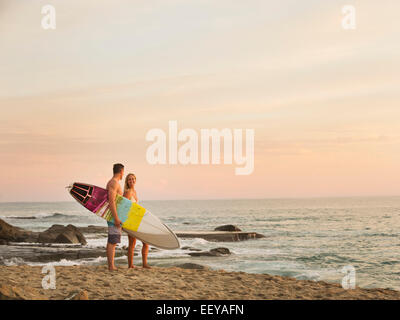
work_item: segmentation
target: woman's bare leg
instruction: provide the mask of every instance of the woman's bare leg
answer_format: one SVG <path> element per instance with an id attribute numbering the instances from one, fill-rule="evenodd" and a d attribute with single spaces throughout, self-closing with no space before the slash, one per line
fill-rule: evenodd
<path id="1" fill-rule="evenodd" d="M 149 269 L 152 268 L 148 265 L 147 260 L 149 248 L 149 245 L 145 243 L 143 243 L 142 252 L 142 262 L 143 268 L 147 268 Z"/>
<path id="2" fill-rule="evenodd" d="M 128 254 L 128 268 L 134 268 L 133 262 L 134 250 L 136 242 L 136 238 L 134 238 L 130 236 L 128 236 L 129 241 Z"/>

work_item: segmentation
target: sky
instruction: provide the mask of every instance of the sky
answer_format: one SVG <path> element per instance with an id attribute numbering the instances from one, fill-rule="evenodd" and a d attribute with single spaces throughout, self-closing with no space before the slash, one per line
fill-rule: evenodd
<path id="1" fill-rule="evenodd" d="M 68 0 L 0 0 L 0 201 L 68 201 L 72 199 L 64 188 L 76 180 L 102 186 L 112 177 L 112 163 L 120 162 L 137 175 L 138 200 L 167 199 L 268 198 L 301 197 L 378 196 L 400 195 L 400 89 L 399 0 L 357 0 L 337 1 L 303 0 L 264 1 L 164 0 L 133 1 L 129 0 Z M 146 158 L 146 151 L 152 143 L 145 139 L 147 131 L 157 127 L 168 133 L 168 123 L 176 119 L 179 129 L 240 128 L 254 130 L 254 171 L 249 175 L 235 175 L 235 164 L 197 165 L 151 165 Z M 41 6 L 52 4 L 56 10 L 56 30 L 43 30 Z M 342 26 L 342 7 L 349 4 L 356 8 L 356 30 L 344 30 Z"/>

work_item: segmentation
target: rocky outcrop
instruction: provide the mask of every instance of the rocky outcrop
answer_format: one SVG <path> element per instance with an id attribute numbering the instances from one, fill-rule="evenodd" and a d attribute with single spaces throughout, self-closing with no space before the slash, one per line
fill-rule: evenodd
<path id="1" fill-rule="evenodd" d="M 229 249 L 228 248 L 220 247 L 219 248 L 215 248 L 210 250 L 211 253 L 215 255 L 230 255 L 231 253 Z"/>
<path id="2" fill-rule="evenodd" d="M 185 246 L 181 248 L 182 250 L 197 251 L 201 251 L 201 249 L 196 248 L 188 246 Z"/>
<path id="3" fill-rule="evenodd" d="M 80 243 L 84 245 L 87 243 L 85 238 L 78 228 L 72 225 L 71 224 L 67 226 L 59 225 L 55 224 L 45 231 L 40 233 L 38 237 L 38 243 L 66 243 L 75 244 Z"/>
<path id="4" fill-rule="evenodd" d="M 213 230 L 216 231 L 226 231 L 230 232 L 237 231 L 242 231 L 241 229 L 236 226 L 232 225 L 224 225 L 222 226 L 217 227 Z"/>
<path id="5" fill-rule="evenodd" d="M 34 232 L 30 231 L 17 227 L 11 225 L 4 221 L 0 219 L 0 244 L 6 244 L 6 242 L 19 242 L 42 243 L 53 243 L 86 244 L 86 240 L 83 234 L 79 230 L 78 228 L 72 225 L 65 226 L 56 224 L 52 226 L 44 232 Z"/>
<path id="6" fill-rule="evenodd" d="M 194 257 L 203 256 L 209 256 L 213 257 L 226 256 L 231 254 L 230 250 L 228 248 L 220 247 L 219 248 L 215 248 L 208 251 L 194 252 L 187 253 L 189 254 L 189 255 Z"/>
<path id="7" fill-rule="evenodd" d="M 106 248 L 85 248 L 80 245 L 74 245 L 73 247 L 66 245 L 63 248 L 59 245 L 10 245 L 8 246 L 0 246 L 0 265 L 5 265 L 8 261 L 12 261 L 15 264 L 23 264 L 29 262 L 38 262 L 45 263 L 59 261 L 63 259 L 70 260 L 86 259 L 89 258 L 106 257 Z M 116 248 L 115 256 L 118 257 L 126 255 L 126 251 L 120 248 Z"/>
<path id="8" fill-rule="evenodd" d="M 210 269 L 206 266 L 198 264 L 192 263 L 186 263 L 175 266 L 177 267 L 185 269 L 192 269 L 203 270 L 207 270 Z"/>
<path id="9" fill-rule="evenodd" d="M 11 225 L 1 219 L 0 220 L 0 239 L 4 241 L 11 242 L 36 242 L 37 238 L 37 233 L 25 230 Z"/>
<path id="10" fill-rule="evenodd" d="M 86 227 L 78 227 L 79 231 L 85 234 L 107 234 L 108 230 L 108 228 L 107 227 L 97 226 L 90 225 Z"/>
<path id="11" fill-rule="evenodd" d="M 175 231 L 176 235 L 180 238 L 200 238 L 204 239 L 208 241 L 221 242 L 233 242 L 261 238 L 265 238 L 265 236 L 261 234 L 255 232 L 223 231 Z"/>

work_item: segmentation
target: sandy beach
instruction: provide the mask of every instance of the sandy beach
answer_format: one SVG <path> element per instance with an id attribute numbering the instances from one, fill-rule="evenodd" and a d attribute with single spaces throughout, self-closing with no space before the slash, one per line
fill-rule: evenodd
<path id="1" fill-rule="evenodd" d="M 345 290 L 338 284 L 331 284 L 264 274 L 250 274 L 242 272 L 228 272 L 221 270 L 201 270 L 185 269 L 177 267 L 144 269 L 139 266 L 132 270 L 122 266 L 115 272 L 109 272 L 105 266 L 56 266 L 56 289 L 42 289 L 42 280 L 45 275 L 41 273 L 43 267 L 25 266 L 0 266 L 0 296 L 3 300 L 7 296 L 21 299 L 65 299 L 82 295 L 90 300 L 117 299 L 132 299 L 136 300 L 147 299 L 221 299 L 234 300 L 241 299 L 250 300 L 290 299 L 400 299 L 400 292 L 386 289 L 363 289 Z"/>

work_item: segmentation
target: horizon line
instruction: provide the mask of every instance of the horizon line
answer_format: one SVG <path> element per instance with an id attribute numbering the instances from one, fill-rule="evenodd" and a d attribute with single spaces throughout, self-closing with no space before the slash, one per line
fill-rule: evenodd
<path id="1" fill-rule="evenodd" d="M 296 197 L 268 197 L 258 198 L 260 197 L 254 198 L 215 198 L 193 199 L 148 199 L 142 200 L 139 202 L 148 201 L 207 201 L 230 200 L 296 200 L 319 199 L 339 199 L 362 198 L 393 198 L 400 197 L 400 195 L 358 195 L 350 196 L 318 196 Z M 73 200 L 59 200 L 57 201 L 0 201 L 0 204 L 27 203 L 78 203 Z"/>

